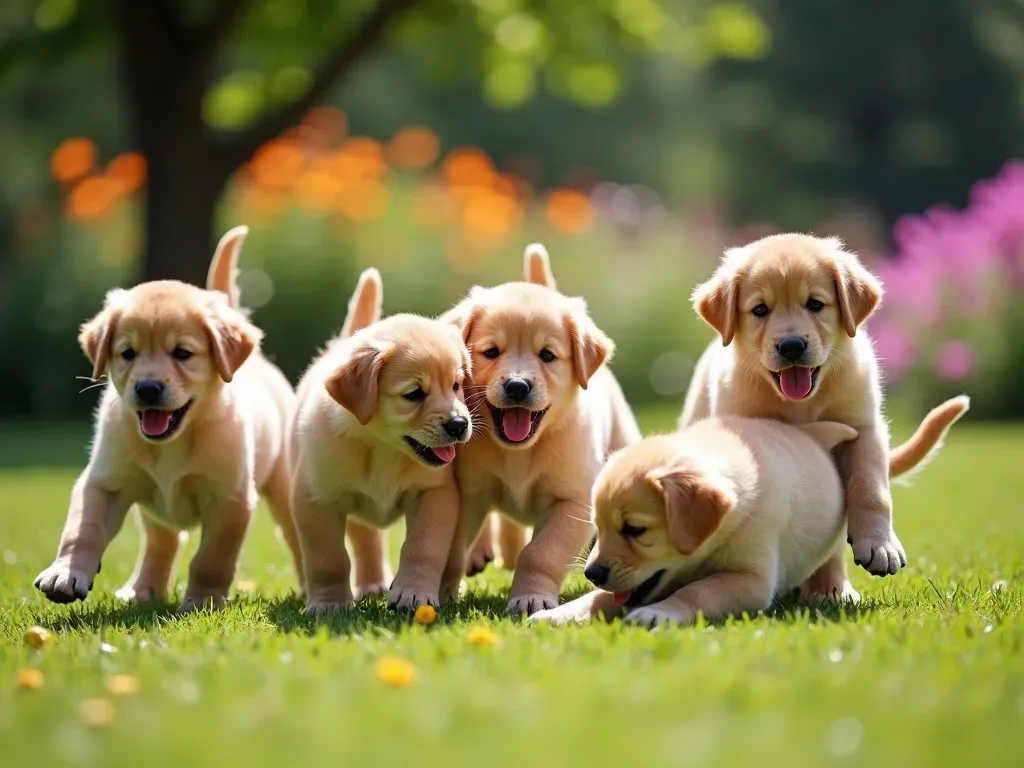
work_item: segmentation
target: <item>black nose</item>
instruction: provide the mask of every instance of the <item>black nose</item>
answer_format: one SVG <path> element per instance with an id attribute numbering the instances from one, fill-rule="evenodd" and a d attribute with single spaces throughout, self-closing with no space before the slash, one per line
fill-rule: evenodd
<path id="1" fill-rule="evenodd" d="M 806 349 L 807 345 L 803 339 L 796 337 L 791 337 L 779 341 L 776 346 L 778 353 L 785 359 L 791 362 L 795 362 L 802 356 Z"/>
<path id="2" fill-rule="evenodd" d="M 504 391 L 507 398 L 515 403 L 520 403 L 528 397 L 532 389 L 530 382 L 523 378 L 511 378 L 504 384 Z"/>
<path id="3" fill-rule="evenodd" d="M 584 573 L 585 577 L 595 586 L 600 587 L 607 583 L 610 575 L 610 568 L 596 563 L 592 563 L 585 568 Z"/>
<path id="4" fill-rule="evenodd" d="M 462 438 L 466 433 L 468 429 L 469 423 L 467 419 L 462 417 L 455 417 L 444 423 L 443 427 L 446 433 L 453 438 Z"/>
<path id="5" fill-rule="evenodd" d="M 143 380 L 136 383 L 135 388 L 136 396 L 141 403 L 151 405 L 155 404 L 161 399 L 164 389 L 163 384 L 155 380 Z"/>

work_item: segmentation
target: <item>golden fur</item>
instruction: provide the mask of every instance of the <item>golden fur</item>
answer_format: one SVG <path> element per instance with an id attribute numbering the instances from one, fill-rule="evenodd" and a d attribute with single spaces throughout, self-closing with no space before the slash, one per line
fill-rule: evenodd
<path id="1" fill-rule="evenodd" d="M 609 453 L 640 438 L 638 427 L 615 378 L 605 364 L 614 350 L 612 343 L 591 321 L 583 299 L 566 297 L 555 290 L 545 250 L 533 245 L 525 253 L 526 273 L 536 281 L 472 289 L 468 297 L 444 317 L 459 326 L 473 359 L 472 386 L 468 400 L 489 433 L 475 438 L 460 454 L 455 467 L 462 502 L 458 529 L 444 580 L 444 591 L 454 593 L 465 570 L 466 548 L 478 535 L 488 512 L 494 508 L 521 524 L 534 527 L 534 536 L 519 555 L 508 603 L 509 612 L 531 612 L 556 605 L 563 580 L 593 531 L 588 518 L 591 485 Z M 515 382 L 521 382 L 526 394 L 516 401 L 508 388 Z M 515 436 L 507 428 L 519 424 Z"/>
<path id="2" fill-rule="evenodd" d="M 238 555 L 260 492 L 266 496 L 301 572 L 300 556 L 290 509 L 290 478 L 283 444 L 295 396 L 287 380 L 259 351 L 261 333 L 237 307 L 236 261 L 247 228 L 237 227 L 222 237 L 211 265 L 207 290 L 174 281 L 159 281 L 109 292 L 102 312 L 81 327 L 80 344 L 94 366 L 93 377 L 109 376 L 97 415 L 90 461 L 75 485 L 56 561 L 36 578 L 36 586 L 55 603 L 85 599 L 100 568 L 101 557 L 133 504 L 141 506 L 144 544 L 134 577 L 118 594 L 129 599 L 164 599 L 180 544 L 179 532 L 200 525 L 202 540 L 192 563 L 181 612 L 205 605 L 224 606 L 235 572 Z"/>
<path id="3" fill-rule="evenodd" d="M 295 471 L 293 505 L 304 558 L 309 613 L 351 606 L 354 600 L 345 536 L 347 530 L 353 549 L 356 571 L 356 596 L 387 589 L 391 579 L 382 529 L 404 514 L 407 531 L 397 574 L 389 590 L 389 606 L 402 609 L 424 604 L 439 605 L 439 585 L 455 529 L 459 503 L 451 460 L 457 445 L 470 439 L 473 424 L 463 399 L 463 382 L 470 369 L 470 359 L 459 334 L 450 324 L 411 315 L 397 315 L 380 320 L 381 283 L 377 271 L 365 270 L 354 294 L 343 330 L 306 372 L 298 388 L 299 403 L 290 447 Z"/>

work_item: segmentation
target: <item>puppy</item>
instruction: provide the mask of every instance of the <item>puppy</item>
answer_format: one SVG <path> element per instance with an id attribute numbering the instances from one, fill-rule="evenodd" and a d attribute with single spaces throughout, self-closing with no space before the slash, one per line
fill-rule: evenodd
<path id="1" fill-rule="evenodd" d="M 774 599 L 799 587 L 834 553 L 845 549 L 845 523 L 842 486 L 830 449 L 858 437 L 854 428 L 832 421 L 790 426 L 777 421 L 726 416 L 703 420 L 675 434 L 649 438 L 613 455 L 595 483 L 594 512 L 599 536 L 584 573 L 601 590 L 533 618 L 558 623 L 586 621 L 599 613 L 612 617 L 628 609 L 626 620 L 648 626 L 666 622 L 690 624 L 700 612 L 708 619 L 767 609 Z M 910 470 L 938 449 L 947 428 L 967 410 L 970 401 L 964 397 L 953 399 L 933 411 L 902 450 L 899 469 Z"/>
<path id="2" fill-rule="evenodd" d="M 906 554 L 894 530 L 887 464 L 889 433 L 883 414 L 879 371 L 872 343 L 862 326 L 881 301 L 882 286 L 836 238 L 820 238 L 798 234 L 782 234 L 764 238 L 744 247 L 728 250 L 713 277 L 695 289 L 692 300 L 697 313 L 720 334 L 721 344 L 711 344 L 698 363 L 679 422 L 683 428 L 709 416 L 736 415 L 779 419 L 795 424 L 826 420 L 852 425 L 860 436 L 842 446 L 839 454 L 850 540 L 856 562 L 875 575 L 893 574 L 906 564 Z M 844 559 L 839 552 L 814 581 L 828 595 L 851 594 Z"/>
<path id="3" fill-rule="evenodd" d="M 236 226 L 220 240 L 210 268 L 207 290 L 174 281 L 156 281 L 109 292 L 102 312 L 82 326 L 79 342 L 94 366 L 93 379 L 108 374 L 108 384 L 98 410 L 90 461 L 75 485 L 56 560 L 36 578 L 35 586 L 54 602 L 84 601 L 92 587 L 103 553 L 120 528 L 128 509 L 137 502 L 143 512 L 144 546 L 132 581 L 117 594 L 128 599 L 165 599 L 182 530 L 198 526 L 202 529 L 201 545 L 190 565 L 188 584 L 179 611 L 186 612 L 202 606 L 225 606 L 241 546 L 260 492 L 265 495 L 301 573 L 301 559 L 290 508 L 290 475 L 284 450 L 286 430 L 294 407 L 294 393 L 284 375 L 258 352 L 262 334 L 239 309 L 235 279 L 237 256 L 248 229 Z"/>
<path id="4" fill-rule="evenodd" d="M 488 435 L 475 438 L 460 454 L 456 467 L 461 503 L 459 524 L 444 580 L 444 592 L 453 595 L 465 570 L 467 547 L 477 536 L 488 512 L 494 508 L 521 524 L 533 526 L 534 536 L 518 557 L 507 610 L 521 614 L 555 606 L 564 578 L 592 534 L 588 506 L 593 481 L 610 452 L 639 440 L 639 429 L 615 378 L 606 366 L 614 345 L 592 322 L 583 299 L 566 297 L 555 290 L 545 249 L 531 245 L 525 252 L 526 272 L 536 278 L 533 282 L 509 283 L 488 289 L 477 287 L 444 317 L 458 326 L 472 355 L 472 387 L 467 401 L 480 414 Z"/>
<path id="5" fill-rule="evenodd" d="M 382 286 L 377 270 L 367 269 L 359 279 L 342 332 L 311 365 L 298 386 L 298 405 L 291 443 L 294 471 L 293 505 L 304 561 L 310 615 L 353 605 L 354 598 L 350 583 L 350 562 L 345 545 L 346 522 L 354 518 L 363 524 L 347 526 L 355 557 L 358 595 L 376 591 L 391 579 L 382 529 L 404 514 L 407 528 L 398 570 L 389 592 L 388 606 L 400 609 L 439 604 L 439 587 L 455 528 L 459 502 L 452 464 L 458 445 L 469 440 L 474 428 L 463 398 L 463 384 L 472 364 L 460 335 L 450 324 L 411 315 L 397 315 L 380 320 Z"/>

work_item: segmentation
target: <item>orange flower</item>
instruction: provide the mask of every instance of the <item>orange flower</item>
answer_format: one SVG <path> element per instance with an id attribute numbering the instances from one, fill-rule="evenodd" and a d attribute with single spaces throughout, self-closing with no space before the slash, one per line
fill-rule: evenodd
<path id="1" fill-rule="evenodd" d="M 392 139 L 388 148 L 388 155 L 392 164 L 399 167 L 422 168 L 430 165 L 437 159 L 440 148 L 439 140 L 436 134 L 428 128 L 420 126 L 412 126 L 399 131 Z"/>
<path id="2" fill-rule="evenodd" d="M 254 155 L 251 162 L 251 172 L 256 183 L 272 188 L 287 188 L 291 186 L 305 163 L 305 157 L 299 146 L 293 141 L 279 139 L 264 144 Z"/>
<path id="3" fill-rule="evenodd" d="M 119 155 L 110 162 L 107 167 L 107 176 L 122 183 L 125 193 L 130 194 L 141 188 L 147 179 L 147 165 L 145 159 L 140 153 L 130 152 Z"/>
<path id="4" fill-rule="evenodd" d="M 110 725 L 114 720 L 116 716 L 116 711 L 112 702 L 106 699 L 91 699 L 80 702 L 79 709 L 79 716 L 82 722 L 91 727 L 105 727 Z"/>
<path id="5" fill-rule="evenodd" d="M 299 204 L 311 211 L 318 212 L 325 212 L 333 207 L 341 187 L 336 177 L 326 167 L 321 166 L 310 169 L 301 175 L 295 184 L 295 195 Z"/>
<path id="6" fill-rule="evenodd" d="M 497 646 L 501 641 L 501 637 L 486 627 L 478 626 L 471 629 L 467 637 L 468 642 L 473 645 Z"/>
<path id="7" fill-rule="evenodd" d="M 437 613 L 434 607 L 430 605 L 421 605 L 417 607 L 415 614 L 415 620 L 418 624 L 427 625 L 434 623 L 437 617 Z"/>
<path id="8" fill-rule="evenodd" d="M 355 162 L 364 178 L 377 180 L 381 179 L 387 174 L 388 168 L 385 158 L 384 146 L 379 141 L 366 137 L 358 136 L 350 139 L 342 145 L 341 152 Z"/>
<path id="9" fill-rule="evenodd" d="M 557 229 L 572 234 L 579 234 L 591 228 L 594 222 L 594 212 L 592 204 L 588 197 L 580 192 L 568 189 L 553 190 L 549 195 L 545 208 L 546 216 L 550 224 Z"/>
<path id="10" fill-rule="evenodd" d="M 42 627 L 36 626 L 32 626 L 25 631 L 24 638 L 26 643 L 34 648 L 41 648 L 45 647 L 51 643 L 53 639 L 52 635 L 49 631 Z"/>
<path id="11" fill-rule="evenodd" d="M 515 200 L 490 189 L 477 189 L 476 193 L 465 200 L 461 218 L 462 228 L 468 241 L 481 245 L 488 245 L 497 243 L 508 233 L 521 214 L 521 210 Z"/>
<path id="12" fill-rule="evenodd" d="M 24 668 L 18 670 L 15 677 L 15 684 L 20 690 L 32 691 L 40 689 L 44 684 L 44 676 L 40 670 L 33 668 Z"/>
<path id="13" fill-rule="evenodd" d="M 63 142 L 55 148 L 50 159 L 50 168 L 53 178 L 62 183 L 70 183 L 90 173 L 94 168 L 96 163 L 97 151 L 96 145 L 88 138 L 72 138 Z"/>
<path id="14" fill-rule="evenodd" d="M 113 695 L 120 696 L 133 695 L 139 692 L 140 688 L 140 681 L 136 678 L 132 676 L 123 674 L 117 674 L 107 678 L 105 682 L 105 686 L 108 692 Z"/>
<path id="15" fill-rule="evenodd" d="M 389 204 L 388 191 L 382 184 L 376 182 L 370 182 L 354 188 L 342 190 L 338 200 L 338 207 L 341 213 L 347 218 L 354 221 L 368 221 L 379 217 L 385 213 Z"/>
<path id="16" fill-rule="evenodd" d="M 416 668 L 411 662 L 396 656 L 384 656 L 377 661 L 375 667 L 375 674 L 378 680 L 393 687 L 407 687 L 415 681 L 416 675 Z"/>
<path id="17" fill-rule="evenodd" d="M 492 184 L 495 174 L 491 159 L 482 151 L 473 147 L 464 147 L 454 149 L 447 155 L 442 165 L 441 174 L 444 181 L 454 187 L 471 187 Z"/>

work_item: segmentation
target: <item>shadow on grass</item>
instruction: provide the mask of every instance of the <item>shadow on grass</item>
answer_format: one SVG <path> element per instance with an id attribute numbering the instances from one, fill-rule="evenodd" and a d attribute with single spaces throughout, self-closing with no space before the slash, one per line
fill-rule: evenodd
<path id="1" fill-rule="evenodd" d="M 176 618 L 177 602 L 158 601 L 135 603 L 115 603 L 105 602 L 93 603 L 87 601 L 59 617 L 52 617 L 43 623 L 47 628 L 57 631 L 77 631 L 85 630 L 99 632 L 106 628 L 142 628 L 147 629 L 157 627 Z"/>

